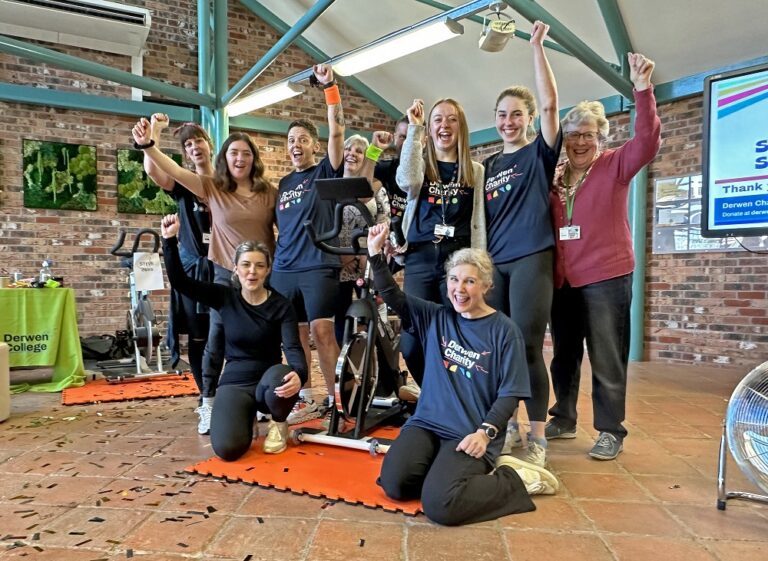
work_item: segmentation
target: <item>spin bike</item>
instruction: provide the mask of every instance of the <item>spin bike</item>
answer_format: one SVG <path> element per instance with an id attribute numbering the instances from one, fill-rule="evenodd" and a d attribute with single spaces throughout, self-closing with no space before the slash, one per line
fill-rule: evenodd
<path id="1" fill-rule="evenodd" d="M 373 455 L 387 452 L 390 441 L 366 436 L 375 428 L 402 416 L 408 406 L 396 397 L 397 391 L 404 383 L 405 374 L 399 368 L 399 336 L 380 313 L 373 287 L 371 265 L 367 262 L 365 277 L 358 282 L 361 292 L 359 298 L 353 301 L 345 315 L 343 343 L 335 371 L 335 395 L 327 431 L 303 428 L 293 431 L 293 443 L 312 442 L 368 451 Z M 360 211 L 369 228 L 375 223 L 366 207 L 358 199 L 373 196 L 370 184 L 364 177 L 316 180 L 315 187 L 320 198 L 336 201 L 332 231 L 318 234 L 310 220 L 303 224 L 312 242 L 321 250 L 336 255 L 366 255 L 368 250 L 360 245 L 360 238 L 367 237 L 367 228 L 353 230 L 351 247 L 338 247 L 328 243 L 336 240 L 342 227 L 344 206 L 353 206 Z"/>
<path id="2" fill-rule="evenodd" d="M 120 229 L 117 242 L 110 250 L 111 254 L 122 258 L 120 264 L 129 270 L 130 309 L 127 313 L 127 330 L 131 337 L 135 355 L 129 358 L 101 361 L 96 366 L 101 369 L 106 380 L 110 383 L 144 380 L 151 378 L 176 374 L 183 375 L 181 371 L 165 371 L 161 346 L 161 337 L 153 307 L 149 297 L 149 291 L 139 291 L 136 286 L 133 264 L 133 256 L 140 251 L 142 237 L 150 238 L 152 245 L 152 253 L 158 253 L 160 244 L 159 234 L 154 230 L 145 228 L 136 232 L 131 250 L 122 249 L 127 233 L 124 229 Z M 157 371 L 151 371 L 150 364 L 155 356 Z"/>

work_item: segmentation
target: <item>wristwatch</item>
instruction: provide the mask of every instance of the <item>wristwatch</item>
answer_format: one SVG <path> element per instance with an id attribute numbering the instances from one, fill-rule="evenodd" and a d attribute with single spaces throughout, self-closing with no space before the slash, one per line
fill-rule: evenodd
<path id="1" fill-rule="evenodd" d="M 498 435 L 498 429 L 494 426 L 490 424 L 486 423 L 481 423 L 481 427 L 490 440 L 494 440 Z"/>

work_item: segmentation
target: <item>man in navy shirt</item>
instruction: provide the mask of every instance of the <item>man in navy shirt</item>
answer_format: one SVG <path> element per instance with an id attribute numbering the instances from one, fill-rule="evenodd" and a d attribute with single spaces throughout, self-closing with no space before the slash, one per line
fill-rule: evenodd
<path id="1" fill-rule="evenodd" d="M 333 207 L 331 202 L 318 199 L 315 187 L 315 179 L 341 176 L 343 169 L 343 148 L 345 123 L 338 89 L 330 66 L 322 64 L 314 67 L 314 77 L 324 91 L 328 108 L 328 121 L 329 133 L 327 155 L 318 163 L 315 156 L 320 149 L 317 128 L 307 120 L 297 120 L 288 125 L 287 148 L 294 170 L 280 181 L 276 211 L 279 234 L 270 284 L 294 305 L 300 324 L 299 331 L 307 362 L 311 365 L 309 343 L 310 330 L 317 350 L 319 363 L 330 396 L 334 394 L 335 366 L 339 353 L 334 331 L 334 320 L 338 290 L 339 258 L 322 252 L 314 246 L 305 231 L 303 223 L 309 219 L 319 233 L 330 230 L 333 223 Z M 288 420 L 292 425 L 322 415 L 307 387 L 301 390 L 301 395 Z"/>

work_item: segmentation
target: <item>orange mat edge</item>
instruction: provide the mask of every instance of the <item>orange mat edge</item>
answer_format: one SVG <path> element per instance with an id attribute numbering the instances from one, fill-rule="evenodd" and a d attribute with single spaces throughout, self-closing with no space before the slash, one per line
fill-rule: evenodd
<path id="1" fill-rule="evenodd" d="M 140 400 L 195 396 L 199 393 L 191 373 L 187 373 L 183 376 L 172 375 L 167 378 L 159 378 L 142 381 L 133 381 L 111 384 L 104 379 L 92 380 L 79 387 L 63 389 L 61 396 L 61 404 L 67 406 Z"/>

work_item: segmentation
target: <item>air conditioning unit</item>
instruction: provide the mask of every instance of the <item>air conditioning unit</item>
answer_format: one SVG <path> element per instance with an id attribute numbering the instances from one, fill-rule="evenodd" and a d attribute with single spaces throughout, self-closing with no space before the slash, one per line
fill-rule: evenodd
<path id="1" fill-rule="evenodd" d="M 140 55 L 150 29 L 151 17 L 149 10 L 106 0 L 0 0 L 0 34 L 4 34 L 52 43 L 62 44 L 136 57 Z"/>

